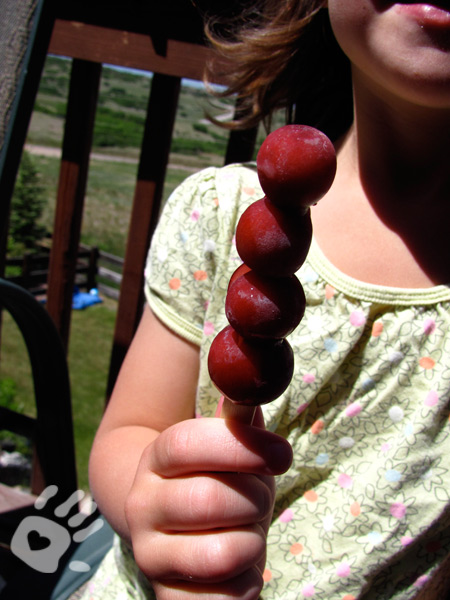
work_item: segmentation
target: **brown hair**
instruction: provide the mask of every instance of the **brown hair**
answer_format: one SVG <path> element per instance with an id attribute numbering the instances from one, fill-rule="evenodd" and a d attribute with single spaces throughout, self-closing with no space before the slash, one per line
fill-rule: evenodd
<path id="1" fill-rule="evenodd" d="M 219 56 L 227 58 L 231 67 L 220 72 L 227 80 L 226 90 L 215 93 L 219 98 L 237 95 L 241 116 L 223 125 L 231 129 L 243 129 L 252 127 L 262 121 L 270 129 L 271 116 L 277 109 L 286 109 L 286 122 L 297 122 L 318 127 L 334 140 L 347 129 L 352 119 L 352 100 L 349 62 L 339 47 L 332 32 L 324 0 L 258 0 L 242 11 L 237 28 L 219 17 L 209 18 L 205 29 L 207 37 Z M 211 64 L 210 72 L 218 66 Z"/>

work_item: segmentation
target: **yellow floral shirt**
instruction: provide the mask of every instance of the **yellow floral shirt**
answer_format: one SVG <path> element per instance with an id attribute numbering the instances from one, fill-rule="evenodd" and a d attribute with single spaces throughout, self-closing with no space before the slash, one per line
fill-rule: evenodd
<path id="1" fill-rule="evenodd" d="M 359 282 L 334 269 L 314 241 L 307 260 L 298 273 L 308 301 L 305 316 L 289 339 L 295 353 L 295 370 L 291 385 L 279 399 L 263 407 L 268 428 L 286 437 L 293 446 L 295 459 L 289 471 L 278 478 L 276 507 L 268 539 L 268 552 L 262 600 L 340 600 L 411 599 L 429 586 L 435 571 L 450 551 L 450 434 L 449 411 L 450 389 L 450 290 L 446 285 L 425 289 L 388 288 Z M 208 376 L 207 355 L 213 337 L 225 326 L 224 303 L 229 277 L 240 263 L 233 237 L 240 213 L 262 195 L 253 165 L 231 165 L 220 169 L 210 168 L 188 178 L 171 196 L 162 214 L 148 258 L 145 292 L 151 308 L 167 326 L 202 349 L 197 408 L 198 416 L 214 416 L 219 396 Z M 126 597 L 151 597 L 151 591 L 141 592 Z"/>

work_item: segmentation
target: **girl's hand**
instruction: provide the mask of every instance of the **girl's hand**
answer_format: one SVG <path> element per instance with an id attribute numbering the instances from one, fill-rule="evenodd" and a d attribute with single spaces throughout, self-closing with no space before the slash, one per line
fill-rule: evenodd
<path id="1" fill-rule="evenodd" d="M 289 468 L 292 458 L 291 449 L 287 441 L 263 429 L 261 412 L 257 410 L 257 427 L 218 419 L 196 419 L 184 421 L 169 428 L 147 447 L 142 456 L 133 485 L 126 501 L 125 512 L 130 531 L 135 558 L 141 570 L 152 583 L 159 600 L 181 600 L 200 597 L 217 600 L 221 598 L 258 599 L 263 583 L 262 576 L 265 560 L 266 536 L 273 509 L 275 489 L 273 476 L 284 472 Z"/>

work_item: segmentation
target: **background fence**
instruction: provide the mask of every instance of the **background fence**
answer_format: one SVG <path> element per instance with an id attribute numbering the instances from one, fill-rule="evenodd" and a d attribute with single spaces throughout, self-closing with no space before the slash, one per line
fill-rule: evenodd
<path id="1" fill-rule="evenodd" d="M 78 252 L 76 266 L 75 285 L 80 289 L 84 289 L 88 291 L 93 288 L 97 288 L 105 296 L 118 300 L 124 259 L 120 257 L 101 251 L 96 247 L 91 247 L 80 245 Z M 35 296 L 46 296 L 50 254 L 50 245 L 42 243 L 38 252 L 26 253 L 21 257 L 11 258 L 6 259 L 6 278 L 30 291 Z"/>

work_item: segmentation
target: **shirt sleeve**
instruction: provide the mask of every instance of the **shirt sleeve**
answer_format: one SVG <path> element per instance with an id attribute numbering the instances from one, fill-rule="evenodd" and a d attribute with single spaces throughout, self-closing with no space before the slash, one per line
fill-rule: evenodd
<path id="1" fill-rule="evenodd" d="M 186 339 L 196 344 L 200 344 L 204 310 L 204 303 L 210 292 L 210 284 L 214 267 L 212 248 L 212 241 L 208 242 L 209 236 L 204 226 L 206 217 L 214 222 L 214 215 L 216 211 L 215 194 L 215 169 L 211 168 L 187 178 L 172 194 L 167 201 L 154 234 L 148 255 L 145 273 L 145 294 L 148 302 L 154 313 L 173 330 Z"/>
<path id="2" fill-rule="evenodd" d="M 230 165 L 220 168 L 211 167 L 189 177 L 175 190 L 166 203 L 152 241 L 148 256 L 145 273 L 145 292 L 147 300 L 154 313 L 170 328 L 185 339 L 198 345 L 202 342 L 205 315 L 212 298 L 221 297 L 225 293 L 231 269 L 236 268 L 238 259 L 235 249 L 234 238 L 236 225 L 241 213 L 261 192 L 257 185 L 255 169 L 249 165 Z"/>

